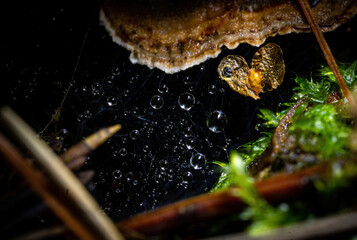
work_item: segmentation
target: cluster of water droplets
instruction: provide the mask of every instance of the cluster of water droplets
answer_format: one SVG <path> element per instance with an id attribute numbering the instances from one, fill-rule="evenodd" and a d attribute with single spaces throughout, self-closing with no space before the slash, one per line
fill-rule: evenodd
<path id="1" fill-rule="evenodd" d="M 122 130 L 108 141 L 102 152 L 98 151 L 94 153 L 93 159 L 101 158 L 100 162 L 92 162 L 93 167 L 100 170 L 96 176 L 96 180 L 90 184 L 89 189 L 93 192 L 101 192 L 99 202 L 104 206 L 105 212 L 114 217 L 126 215 L 154 208 L 159 205 L 176 200 L 183 196 L 208 190 L 215 181 L 219 173 L 214 171 L 213 160 L 226 161 L 229 143 L 226 139 L 224 131 L 228 123 L 227 117 L 222 110 L 205 110 L 203 94 L 197 94 L 196 82 L 193 77 L 184 76 L 179 78 L 167 80 L 171 75 L 160 74 L 145 80 L 145 74 L 141 75 L 133 74 L 130 68 L 122 72 L 118 68 L 114 68 L 110 76 L 103 80 L 98 80 L 84 85 L 77 92 L 87 96 L 87 108 L 78 116 L 77 121 L 85 126 L 92 125 L 91 121 L 97 120 L 103 126 L 118 123 L 122 124 Z M 205 88 L 205 95 L 215 97 L 223 92 L 214 83 Z M 153 84 L 146 90 L 143 86 L 143 80 L 148 85 Z M 129 208 L 133 203 L 135 207 Z"/>

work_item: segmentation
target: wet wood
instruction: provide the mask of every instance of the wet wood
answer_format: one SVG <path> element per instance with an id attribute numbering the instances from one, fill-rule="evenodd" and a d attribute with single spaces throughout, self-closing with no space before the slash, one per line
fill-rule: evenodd
<path id="1" fill-rule="evenodd" d="M 301 223 L 277 229 L 269 234 L 258 237 L 253 237 L 243 233 L 233 234 L 224 236 L 224 240 L 293 240 L 304 240 L 311 239 L 315 240 L 320 239 L 326 240 L 327 239 L 351 239 L 346 236 L 352 237 L 356 231 L 357 227 L 357 211 L 342 214 L 338 214 L 318 219 L 311 220 Z M 214 238 L 210 238 L 205 240 L 218 240 L 223 238 L 221 237 Z"/>
<path id="2" fill-rule="evenodd" d="M 155 235 L 164 233 L 184 225 L 212 219 L 231 214 L 238 213 L 244 209 L 246 205 L 239 197 L 239 188 L 233 187 L 231 188 L 214 193 L 205 194 L 162 207 L 155 210 L 137 215 L 117 223 L 117 226 L 121 229 L 129 229 L 147 235 Z M 260 196 L 265 199 L 270 203 L 279 203 L 293 198 L 307 192 L 312 189 L 311 179 L 323 178 L 329 175 L 329 165 L 321 164 L 299 172 L 288 174 L 281 174 L 256 183 L 256 188 Z"/>
<path id="3" fill-rule="evenodd" d="M 302 104 L 306 102 L 307 98 L 303 97 L 297 101 L 280 121 L 274 132 L 271 143 L 263 153 L 248 166 L 249 173 L 253 176 L 255 176 L 263 169 L 271 165 L 273 162 L 276 156 L 281 150 L 284 144 L 288 137 L 288 131 L 292 121 L 292 117 L 294 116 L 295 112 Z"/>

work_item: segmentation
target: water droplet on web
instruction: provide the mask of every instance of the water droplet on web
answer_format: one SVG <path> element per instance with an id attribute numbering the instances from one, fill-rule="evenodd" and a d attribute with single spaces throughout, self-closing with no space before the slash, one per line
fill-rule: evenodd
<path id="1" fill-rule="evenodd" d="M 168 89 L 167 85 L 163 84 L 164 85 L 160 85 L 158 89 L 159 92 L 163 94 L 168 92 L 169 89 Z"/>
<path id="2" fill-rule="evenodd" d="M 191 127 L 187 127 L 183 129 L 183 133 L 185 137 L 189 137 L 193 135 L 193 131 Z"/>
<path id="3" fill-rule="evenodd" d="M 193 174 L 189 171 L 188 171 L 182 174 L 182 184 L 187 184 L 192 181 L 193 177 Z"/>
<path id="4" fill-rule="evenodd" d="M 192 155 L 190 161 L 191 166 L 195 169 L 197 170 L 198 169 L 202 169 L 206 164 L 206 159 L 205 155 L 204 155 L 200 153 L 195 153 L 197 154 Z"/>
<path id="5" fill-rule="evenodd" d="M 123 148 L 119 150 L 119 154 L 122 156 L 126 156 L 127 155 L 127 151 L 126 148 Z"/>
<path id="6" fill-rule="evenodd" d="M 184 77 L 183 80 L 184 84 L 190 84 L 191 82 L 191 78 L 188 76 Z"/>
<path id="7" fill-rule="evenodd" d="M 133 140 L 137 140 L 138 139 L 140 134 L 138 130 L 134 130 L 130 132 L 130 138 Z"/>
<path id="8" fill-rule="evenodd" d="M 207 126 L 209 129 L 211 131 L 215 133 L 219 133 L 223 131 L 223 130 L 227 124 L 228 121 L 226 116 L 222 111 L 216 110 L 212 112 L 211 112 L 208 117 L 206 121 Z"/>
<path id="9" fill-rule="evenodd" d="M 128 97 L 127 96 L 129 95 L 130 91 L 128 89 L 123 92 L 124 96 Z"/>
<path id="10" fill-rule="evenodd" d="M 119 67 L 115 67 L 114 69 L 113 67 L 112 74 L 112 75 L 117 76 L 121 75 L 120 74 L 120 68 Z"/>
<path id="11" fill-rule="evenodd" d="M 217 91 L 217 87 L 215 85 L 211 85 L 208 89 L 209 94 L 213 94 L 212 95 L 216 93 Z"/>
<path id="12" fill-rule="evenodd" d="M 163 181 L 164 177 L 160 174 L 158 174 L 154 176 L 154 179 L 155 183 L 159 184 L 159 183 Z"/>
<path id="13" fill-rule="evenodd" d="M 126 179 L 128 182 L 132 180 L 134 178 L 134 174 L 131 172 L 130 172 L 126 174 Z"/>
<path id="14" fill-rule="evenodd" d="M 117 104 L 117 102 L 116 98 L 111 96 L 112 97 L 109 97 L 107 98 L 107 102 L 109 106 L 116 106 Z"/>
<path id="15" fill-rule="evenodd" d="M 187 149 L 190 150 L 194 148 L 195 144 L 195 140 L 193 139 L 189 139 L 185 142 L 187 143 L 185 144 Z"/>
<path id="16" fill-rule="evenodd" d="M 120 170 L 115 170 L 112 172 L 112 176 L 113 174 L 114 179 L 118 179 L 122 177 L 122 174 Z"/>
<path id="17" fill-rule="evenodd" d="M 121 140 L 124 145 L 127 141 L 127 137 L 122 137 Z"/>
<path id="18" fill-rule="evenodd" d="M 151 99 L 150 103 L 151 107 L 155 109 L 159 109 L 162 108 L 162 107 L 164 103 L 164 102 L 163 98 L 159 95 L 154 95 Z"/>
<path id="19" fill-rule="evenodd" d="M 144 145 L 143 148 L 143 150 L 144 152 L 148 152 L 150 149 L 148 145 Z"/>
<path id="20" fill-rule="evenodd" d="M 191 94 L 186 92 L 186 93 L 181 94 L 178 99 L 178 103 L 181 109 L 188 111 L 192 108 L 195 102 L 195 97 Z"/>
<path id="21" fill-rule="evenodd" d="M 93 95 L 99 95 L 100 91 L 100 84 L 96 82 L 97 83 L 93 83 L 91 86 L 92 91 Z"/>

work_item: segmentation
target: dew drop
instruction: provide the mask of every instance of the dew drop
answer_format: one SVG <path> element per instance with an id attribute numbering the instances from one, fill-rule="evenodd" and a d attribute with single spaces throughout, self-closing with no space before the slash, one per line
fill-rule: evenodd
<path id="1" fill-rule="evenodd" d="M 126 148 L 122 148 L 119 150 L 119 154 L 122 156 L 126 156 L 127 155 L 127 151 Z"/>
<path id="2" fill-rule="evenodd" d="M 209 129 L 211 131 L 215 133 L 219 133 L 223 131 L 223 130 L 227 124 L 228 121 L 226 116 L 222 111 L 216 110 L 212 112 L 211 112 L 208 117 L 206 121 L 207 126 Z"/>
<path id="3" fill-rule="evenodd" d="M 192 181 L 193 177 L 193 174 L 190 172 L 188 171 L 182 174 L 182 184 L 187 184 Z"/>
<path id="4" fill-rule="evenodd" d="M 130 91 L 128 89 L 123 92 L 123 93 L 126 98 L 129 94 L 130 92 Z"/>
<path id="5" fill-rule="evenodd" d="M 112 173 L 112 174 L 114 178 L 114 179 L 118 179 L 122 177 L 122 172 L 119 170 L 114 170 Z"/>
<path id="6" fill-rule="evenodd" d="M 206 159 L 205 155 L 204 155 L 200 153 L 195 153 L 197 154 L 192 155 L 190 161 L 191 166 L 195 169 L 197 170 L 198 169 L 202 169 L 206 164 Z"/>
<path id="7" fill-rule="evenodd" d="M 188 111 L 192 108 L 195 102 L 195 97 L 191 94 L 186 92 L 186 93 L 181 94 L 178 99 L 178 103 L 181 109 Z"/>
<path id="8" fill-rule="evenodd" d="M 190 150 L 194 148 L 195 144 L 195 140 L 193 139 L 188 139 L 185 144 L 187 149 Z"/>
<path id="9" fill-rule="evenodd" d="M 140 134 L 138 130 L 134 130 L 130 132 L 130 138 L 133 140 L 137 140 L 138 139 Z"/>
<path id="10" fill-rule="evenodd" d="M 117 105 L 117 101 L 115 97 L 110 96 L 110 97 L 107 98 L 107 102 L 109 106 L 116 106 Z"/>
<path id="11" fill-rule="evenodd" d="M 183 129 L 183 133 L 185 137 L 191 137 L 193 135 L 193 131 L 191 127 L 187 127 Z"/>
<path id="12" fill-rule="evenodd" d="M 162 107 L 164 103 L 164 102 L 163 98 L 159 95 L 154 95 L 151 99 L 150 103 L 151 107 L 155 109 L 159 109 L 162 108 Z"/>
<path id="13" fill-rule="evenodd" d="M 217 87 L 215 85 L 211 85 L 208 89 L 208 93 L 212 95 L 216 93 L 217 91 Z"/>
<path id="14" fill-rule="evenodd" d="M 167 85 L 163 84 L 164 85 L 160 85 L 158 89 L 159 92 L 163 94 L 168 92 L 169 89 L 168 89 Z"/>
<path id="15" fill-rule="evenodd" d="M 96 82 L 97 83 L 93 83 L 91 86 L 92 91 L 93 95 L 99 95 L 100 91 L 100 84 Z"/>
<path id="16" fill-rule="evenodd" d="M 144 145 L 143 148 L 143 150 L 144 152 L 148 152 L 150 149 L 148 145 Z"/>
<path id="17" fill-rule="evenodd" d="M 185 84 L 190 84 L 191 82 L 191 80 L 189 76 L 187 76 L 183 78 L 184 85 Z"/>
<path id="18" fill-rule="evenodd" d="M 126 179 L 128 182 L 132 180 L 134 178 L 134 174 L 131 172 L 130 172 L 126 174 Z"/>

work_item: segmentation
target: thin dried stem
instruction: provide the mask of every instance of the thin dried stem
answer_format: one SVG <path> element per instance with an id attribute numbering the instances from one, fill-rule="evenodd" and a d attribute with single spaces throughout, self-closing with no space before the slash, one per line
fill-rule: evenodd
<path id="1" fill-rule="evenodd" d="M 35 160 L 46 174 L 51 178 L 51 185 L 66 197 L 77 211 L 81 214 L 88 224 L 90 229 L 97 233 L 100 237 L 100 239 L 117 240 L 123 238 L 111 220 L 105 215 L 99 212 L 100 208 L 91 195 L 86 190 L 83 186 L 69 170 L 55 153 L 49 149 L 47 145 L 41 141 L 27 124 L 8 107 L 4 107 L 0 112 L 1 118 L 12 134 L 33 156 Z"/>
<path id="2" fill-rule="evenodd" d="M 73 146 L 60 156 L 65 162 L 66 163 L 68 163 L 75 159 L 86 155 L 92 151 L 96 149 L 106 141 L 117 132 L 121 129 L 121 124 L 117 124 L 100 130 L 87 137 L 81 142 L 80 142 Z"/>
<path id="3" fill-rule="evenodd" d="M 88 230 L 87 230 L 85 225 L 64 205 L 64 203 L 50 192 L 51 186 L 50 182 L 37 170 L 30 166 L 28 162 L 26 163 L 24 158 L 14 146 L 9 142 L 5 136 L 0 133 L 0 152 L 4 157 L 22 176 L 30 185 L 34 191 L 35 191 L 43 198 L 46 203 L 67 225 L 76 235 L 82 239 L 96 240 Z"/>
<path id="4" fill-rule="evenodd" d="M 145 213 L 137 215 L 117 223 L 118 227 L 124 230 L 128 229 L 133 230 L 146 235 L 153 235 L 162 234 L 169 231 L 184 225 L 217 218 L 221 216 L 240 212 L 247 206 L 239 197 L 240 188 L 234 187 L 228 189 L 213 193 L 205 194 L 191 198 Z M 260 196 L 265 199 L 270 203 L 277 203 L 291 199 L 308 191 L 312 186 L 310 179 L 315 179 L 317 176 L 322 178 L 329 175 L 328 165 L 321 164 L 299 172 L 288 174 L 281 174 L 256 183 L 256 188 Z"/>
<path id="5" fill-rule="evenodd" d="M 49 228 L 34 232 L 20 236 L 14 238 L 11 240 L 32 240 L 47 239 L 50 237 L 58 236 L 59 235 L 65 233 L 66 230 L 67 232 L 67 228 L 64 226 L 56 226 Z"/>
<path id="6" fill-rule="evenodd" d="M 357 227 L 357 212 L 356 211 L 352 212 L 347 213 L 334 215 L 314 220 L 308 221 L 290 226 L 280 228 L 273 231 L 269 234 L 258 237 L 249 236 L 248 234 L 244 233 L 240 233 L 229 235 L 224 236 L 224 240 L 289 240 L 293 239 L 296 240 L 319 239 L 347 239 L 346 232 L 350 235 L 353 235 L 353 230 L 356 231 Z M 220 240 L 222 237 L 217 237 L 215 238 L 210 238 L 210 240 Z"/>
<path id="7" fill-rule="evenodd" d="M 330 67 L 342 91 L 346 97 L 351 108 L 353 114 L 357 119 L 357 110 L 355 101 L 339 69 L 331 51 L 327 43 L 317 22 L 315 18 L 311 8 L 307 0 L 299 0 L 299 3 L 310 26 L 317 39 L 317 40 Z"/>

